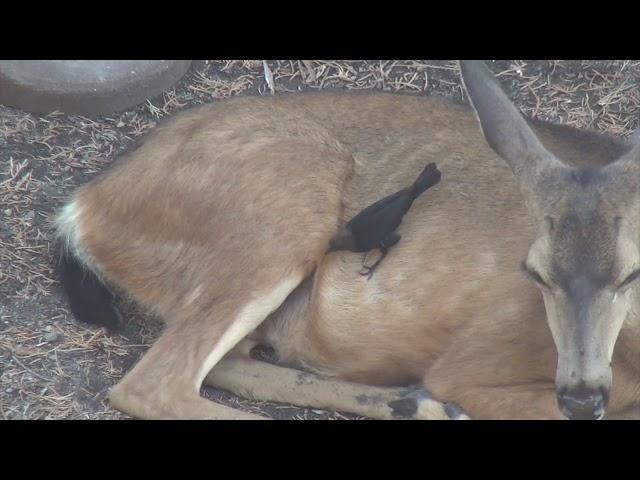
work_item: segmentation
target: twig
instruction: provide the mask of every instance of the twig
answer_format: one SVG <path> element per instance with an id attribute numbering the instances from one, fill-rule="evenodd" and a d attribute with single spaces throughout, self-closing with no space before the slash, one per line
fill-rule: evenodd
<path id="1" fill-rule="evenodd" d="M 47 378 L 42 376 L 28 367 L 19 360 L 12 354 L 11 353 L 11 358 L 20 366 L 27 371 L 33 375 L 43 380 L 48 382 L 52 382 L 52 379 Z"/>
<path id="2" fill-rule="evenodd" d="M 274 84 L 273 75 L 266 61 L 264 59 L 263 62 L 264 74 L 266 82 L 272 94 L 276 93 L 275 92 L 275 89 Z"/>
<path id="3" fill-rule="evenodd" d="M 302 60 L 302 62 L 306 68 L 307 69 L 307 73 L 309 77 L 310 81 L 315 83 L 317 79 L 316 76 L 313 66 L 312 60 Z"/>

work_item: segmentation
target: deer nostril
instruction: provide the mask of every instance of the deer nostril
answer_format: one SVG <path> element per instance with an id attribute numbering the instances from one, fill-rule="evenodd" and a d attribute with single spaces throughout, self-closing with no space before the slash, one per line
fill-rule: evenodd
<path id="1" fill-rule="evenodd" d="M 559 405 L 564 415 L 570 419 L 583 420 L 594 420 L 599 419 L 604 415 L 606 406 L 608 401 L 608 392 L 605 388 L 594 389 L 581 387 L 576 389 L 563 389 L 559 391 L 557 397 Z"/>

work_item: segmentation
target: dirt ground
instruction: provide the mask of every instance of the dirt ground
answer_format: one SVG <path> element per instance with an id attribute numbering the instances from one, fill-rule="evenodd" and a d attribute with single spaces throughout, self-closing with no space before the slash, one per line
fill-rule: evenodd
<path id="1" fill-rule="evenodd" d="M 0 105 L 0 419 L 116 419 L 128 417 L 110 408 L 106 398 L 108 391 L 141 356 L 162 327 L 129 305 L 130 323 L 123 334 L 108 336 L 104 330 L 78 325 L 68 311 L 55 276 L 51 223 L 56 211 L 75 188 L 101 171 L 136 139 L 154 127 L 159 119 L 195 105 L 238 95 L 272 95 L 265 77 L 262 61 L 197 61 L 177 87 L 138 107 L 117 115 L 92 119 L 55 113 L 40 117 Z M 638 126 L 640 107 L 640 61 L 496 61 L 489 64 L 523 113 L 555 122 L 626 136 Z M 276 95 L 327 88 L 368 89 L 409 92 L 420 95 L 437 95 L 464 99 L 455 61 L 268 61 Z M 235 407 L 281 419 L 328 419 L 357 418 L 350 415 L 249 401 L 207 388 L 205 396 Z"/>

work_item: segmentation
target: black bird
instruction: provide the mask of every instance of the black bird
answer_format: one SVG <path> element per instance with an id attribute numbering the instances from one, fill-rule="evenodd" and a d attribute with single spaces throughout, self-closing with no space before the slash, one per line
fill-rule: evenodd
<path id="1" fill-rule="evenodd" d="M 330 242 L 329 252 L 341 250 L 346 250 L 356 252 L 368 252 L 376 248 L 381 249 L 382 255 L 371 267 L 365 266 L 366 271 L 361 275 L 367 275 L 370 279 L 375 269 L 386 255 L 389 249 L 399 241 L 401 237 L 395 230 L 400 224 L 403 217 L 409 209 L 416 198 L 429 188 L 437 184 L 441 178 L 441 174 L 435 163 L 429 163 L 412 185 L 380 200 L 367 207 L 350 220 L 344 227 Z"/>

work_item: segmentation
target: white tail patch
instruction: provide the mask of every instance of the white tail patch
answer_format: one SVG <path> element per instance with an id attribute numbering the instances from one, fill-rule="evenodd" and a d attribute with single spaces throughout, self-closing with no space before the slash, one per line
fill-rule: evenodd
<path id="1" fill-rule="evenodd" d="M 64 206 L 61 210 L 56 219 L 57 235 L 62 240 L 70 247 L 76 242 L 76 222 L 79 215 L 79 210 L 75 201 L 72 201 Z"/>
<path id="2" fill-rule="evenodd" d="M 82 259 L 80 244 L 79 239 L 78 219 L 80 215 L 80 210 L 75 199 L 63 207 L 56 220 L 56 226 L 57 230 L 56 234 L 57 238 L 61 240 L 64 248 L 72 253 Z"/>
<path id="3" fill-rule="evenodd" d="M 82 212 L 76 200 L 73 200 L 62 208 L 56 219 L 56 237 L 61 241 L 62 247 L 73 255 L 84 265 L 96 273 L 100 277 L 100 270 L 96 264 L 81 246 L 81 234 L 79 224 L 79 219 Z"/>
<path id="4" fill-rule="evenodd" d="M 223 357 L 227 353 L 265 320 L 267 316 L 277 309 L 286 299 L 289 295 L 304 279 L 302 274 L 298 273 L 289 277 L 277 285 L 267 294 L 247 304 L 240 312 L 231 325 L 224 333 L 214 348 L 205 360 L 199 373 L 196 377 L 196 388 L 199 389 L 206 376 Z"/>

